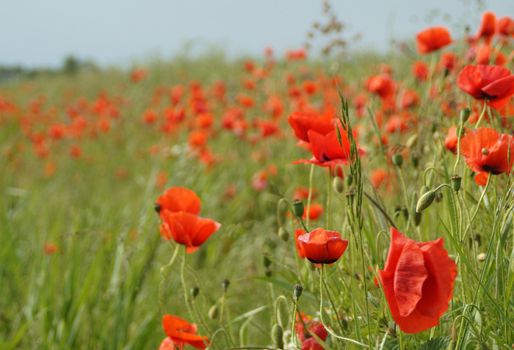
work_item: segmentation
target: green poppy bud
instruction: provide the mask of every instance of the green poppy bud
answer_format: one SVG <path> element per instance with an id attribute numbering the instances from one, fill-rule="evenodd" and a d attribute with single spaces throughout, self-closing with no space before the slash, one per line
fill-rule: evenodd
<path id="1" fill-rule="evenodd" d="M 283 335 L 283 331 L 282 327 L 278 324 L 275 324 L 272 328 L 271 334 L 273 343 L 276 347 L 278 349 L 283 349 L 284 347 Z"/>
<path id="2" fill-rule="evenodd" d="M 434 200 L 436 196 L 436 192 L 433 190 L 429 190 L 421 196 L 417 203 L 416 208 L 416 212 L 420 213 L 431 205 Z"/>
<path id="3" fill-rule="evenodd" d="M 302 216 L 304 212 L 304 207 L 303 202 L 299 200 L 295 200 L 293 203 L 293 212 L 294 216 L 298 217 L 302 217 Z"/>

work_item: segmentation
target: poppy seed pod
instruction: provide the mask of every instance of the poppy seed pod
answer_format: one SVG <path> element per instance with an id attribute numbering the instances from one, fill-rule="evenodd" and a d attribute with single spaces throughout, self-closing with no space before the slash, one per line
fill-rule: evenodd
<path id="1" fill-rule="evenodd" d="M 293 295 L 295 300 L 298 300 L 300 297 L 303 291 L 303 288 L 300 284 L 296 284 L 294 288 L 294 292 Z"/>
<path id="2" fill-rule="evenodd" d="M 417 203 L 416 208 L 416 212 L 420 213 L 431 205 L 434 200 L 436 196 L 436 191 L 432 190 L 429 190 L 421 196 Z"/>
<path id="3" fill-rule="evenodd" d="M 338 193 L 342 193 L 344 189 L 344 184 L 340 177 L 335 177 L 333 180 L 332 184 L 334 191 Z"/>
<path id="4" fill-rule="evenodd" d="M 455 175 L 451 177 L 452 188 L 453 188 L 455 192 L 458 192 L 460 190 L 462 178 L 458 175 Z"/>
<path id="5" fill-rule="evenodd" d="M 302 216 L 304 212 L 304 207 L 303 202 L 299 200 L 295 200 L 293 203 L 293 214 L 297 217 L 302 217 Z"/>
<path id="6" fill-rule="evenodd" d="M 272 328 L 271 334 L 273 343 L 277 348 L 278 349 L 282 349 L 284 348 L 283 335 L 283 331 L 282 327 L 278 324 L 275 324 Z"/>

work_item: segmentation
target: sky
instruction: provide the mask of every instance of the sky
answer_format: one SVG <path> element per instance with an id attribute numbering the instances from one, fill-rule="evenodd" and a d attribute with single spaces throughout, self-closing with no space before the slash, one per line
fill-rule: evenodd
<path id="1" fill-rule="evenodd" d="M 65 56 L 72 54 L 81 59 L 91 59 L 102 65 L 126 64 L 155 57 L 167 58 L 183 51 L 185 46 L 192 47 L 194 52 L 202 52 L 213 46 L 221 48 L 231 57 L 242 55 L 260 55 L 267 46 L 279 52 L 301 46 L 309 29 L 314 21 L 323 21 L 321 0 L 97 0 L 0 0 L 0 65 L 48 66 L 55 67 L 61 64 Z M 446 25 L 458 37 L 466 24 L 471 25 L 472 31 L 476 30 L 482 9 L 492 10 L 499 15 L 514 15 L 514 1 L 508 0 L 332 0 L 331 4 L 338 19 L 346 25 L 347 37 L 360 33 L 362 37 L 358 42 L 351 45 L 349 49 L 369 49 L 383 52 L 388 49 L 392 38 L 400 40 L 414 38 L 416 32 L 430 25 Z"/>

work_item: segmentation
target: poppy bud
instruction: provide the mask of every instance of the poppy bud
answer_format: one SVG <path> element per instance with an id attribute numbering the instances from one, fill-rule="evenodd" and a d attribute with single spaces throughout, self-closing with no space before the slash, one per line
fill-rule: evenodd
<path id="1" fill-rule="evenodd" d="M 420 213 L 431 205 L 434 200 L 436 196 L 436 192 L 433 190 L 429 190 L 421 196 L 417 203 L 416 208 L 416 212 Z"/>
<path id="2" fill-rule="evenodd" d="M 266 266 L 266 268 L 270 267 L 272 263 L 270 259 L 266 256 L 263 256 L 263 264 L 265 268 Z"/>
<path id="3" fill-rule="evenodd" d="M 344 189 L 344 184 L 340 177 L 335 177 L 333 180 L 332 184 L 334 191 L 336 191 L 338 193 L 342 193 Z"/>
<path id="4" fill-rule="evenodd" d="M 441 202 L 443 198 L 443 193 L 441 192 L 437 192 L 435 197 L 435 201 L 437 202 Z"/>
<path id="5" fill-rule="evenodd" d="M 350 174 L 348 174 L 345 179 L 346 186 L 348 186 L 348 187 L 352 184 L 353 180 L 353 176 Z"/>
<path id="6" fill-rule="evenodd" d="M 403 158 L 401 154 L 397 153 L 392 156 L 392 161 L 395 166 L 401 167 L 403 163 Z"/>
<path id="7" fill-rule="evenodd" d="M 422 187 L 420 191 L 420 195 L 422 195 L 429 191 L 429 187 L 425 185 L 423 186 Z"/>
<path id="8" fill-rule="evenodd" d="M 303 202 L 299 200 L 295 200 L 293 203 L 293 214 L 297 217 L 302 217 L 302 216 L 304 212 L 304 207 Z"/>
<path id="9" fill-rule="evenodd" d="M 215 304 L 209 309 L 208 314 L 209 318 L 213 320 L 217 319 L 219 312 L 218 308 L 216 304 Z"/>
<path id="10" fill-rule="evenodd" d="M 196 298 L 198 296 L 199 292 L 199 287 L 195 287 L 197 286 L 190 288 L 190 293 L 193 298 Z"/>
<path id="11" fill-rule="evenodd" d="M 416 210 L 415 205 L 412 211 L 413 219 L 413 220 L 416 227 L 420 225 L 422 216 L 420 212 L 419 214 Z M 417 203 L 417 198 L 418 198 L 416 193 L 414 193 L 413 198 L 413 203 Z"/>
<path id="12" fill-rule="evenodd" d="M 460 113 L 460 117 L 461 123 L 465 123 L 468 119 L 471 113 L 471 110 L 468 108 L 464 108 Z"/>
<path id="13" fill-rule="evenodd" d="M 456 193 L 457 192 L 460 190 L 462 178 L 458 175 L 453 175 L 451 179 L 452 187 Z"/>
<path id="14" fill-rule="evenodd" d="M 230 281 L 228 279 L 224 279 L 222 283 L 222 287 L 225 294 L 226 293 L 228 288 L 230 284 Z"/>
<path id="15" fill-rule="evenodd" d="M 160 213 L 161 209 L 162 209 L 160 204 L 156 203 L 154 206 L 154 210 L 158 213 Z"/>
<path id="16" fill-rule="evenodd" d="M 273 344 L 278 348 L 276 349 L 283 349 L 284 345 L 283 338 L 283 331 L 282 327 L 278 324 L 275 324 L 273 327 L 271 332 Z"/>
<path id="17" fill-rule="evenodd" d="M 411 155 L 411 160 L 414 167 L 417 168 L 419 164 L 419 154 L 417 152 L 413 152 Z"/>
<path id="18" fill-rule="evenodd" d="M 287 242 L 289 238 L 289 234 L 287 230 L 286 230 L 282 227 L 281 227 L 278 232 L 279 237 L 285 242 Z"/>
<path id="19" fill-rule="evenodd" d="M 293 295 L 295 300 L 298 300 L 300 297 L 303 291 L 303 288 L 300 284 L 296 284 L 294 288 L 294 292 Z"/>

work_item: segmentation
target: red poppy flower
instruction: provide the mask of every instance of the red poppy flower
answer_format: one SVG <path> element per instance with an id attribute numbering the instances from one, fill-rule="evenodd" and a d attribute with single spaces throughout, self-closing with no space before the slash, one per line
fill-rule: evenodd
<path id="1" fill-rule="evenodd" d="M 198 249 L 209 237 L 221 227 L 219 223 L 210 219 L 200 217 L 196 215 L 185 212 L 172 212 L 164 209 L 160 214 L 162 221 L 160 229 L 161 236 L 168 240 L 172 239 L 179 244 L 186 245 L 186 253 L 192 253 Z"/>
<path id="2" fill-rule="evenodd" d="M 187 344 L 197 349 L 206 349 L 208 342 L 208 337 L 198 335 L 196 326 L 179 317 L 167 314 L 163 316 L 162 322 L 163 328 L 167 336 L 174 344 L 180 350 Z"/>
<path id="3" fill-rule="evenodd" d="M 379 75 L 373 76 L 368 79 L 365 84 L 368 91 L 377 95 L 381 98 L 384 99 L 390 98 L 394 93 L 396 89 L 396 85 L 393 79 L 392 79 L 386 74 Z"/>
<path id="4" fill-rule="evenodd" d="M 305 257 L 314 264 L 331 264 L 338 260 L 344 253 L 348 245 L 348 241 L 341 238 L 339 232 L 326 230 L 322 228 L 318 228 L 310 232 L 302 234 L 297 239 L 299 251 L 299 255 Z"/>
<path id="5" fill-rule="evenodd" d="M 449 150 L 451 152 L 455 154 L 456 154 L 457 150 L 458 141 L 457 134 L 457 130 L 456 126 L 453 126 L 449 128 L 448 133 L 445 139 L 445 148 Z"/>
<path id="6" fill-rule="evenodd" d="M 498 28 L 499 34 L 506 36 L 513 36 L 514 34 L 514 19 L 513 19 L 509 17 L 502 17 L 502 18 L 498 20 Z"/>
<path id="7" fill-rule="evenodd" d="M 419 81 L 423 81 L 427 80 L 429 73 L 429 68 L 427 64 L 421 61 L 416 61 L 412 67 L 412 73 Z"/>
<path id="8" fill-rule="evenodd" d="M 497 23 L 495 13 L 488 11 L 483 14 L 481 24 L 479 29 L 476 35 L 476 39 L 483 38 L 489 44 L 496 32 L 497 27 L 496 26 Z"/>
<path id="9" fill-rule="evenodd" d="M 505 134 L 500 134 L 493 129 L 489 128 L 479 128 L 479 129 L 468 131 L 461 140 L 461 153 L 464 157 L 469 167 L 476 172 L 485 172 L 493 174 L 509 173 L 514 163 L 514 139 L 511 135 Z"/>
<path id="10" fill-rule="evenodd" d="M 300 160 L 295 162 L 295 164 L 302 163 L 309 163 L 325 167 L 329 167 L 333 172 L 337 167 L 339 165 L 347 164 L 350 157 L 350 143 L 345 130 L 339 126 L 339 130 L 340 140 L 337 131 L 333 125 L 332 131 L 324 135 L 312 130 L 307 131 L 311 153 L 312 151 L 313 157 L 309 160 Z"/>
<path id="11" fill-rule="evenodd" d="M 298 314 L 297 313 L 295 326 L 296 332 L 300 340 L 302 345 L 301 350 L 321 350 L 325 349 L 318 343 L 318 338 L 324 341 L 328 338 L 328 333 L 326 329 L 320 321 L 313 319 L 309 316 L 302 313 Z"/>
<path id="12" fill-rule="evenodd" d="M 325 114 L 319 115 L 315 113 L 303 112 L 295 112 L 289 116 L 288 121 L 291 127 L 292 127 L 297 138 L 305 142 L 309 142 L 308 131 L 313 130 L 320 134 L 324 135 L 330 132 L 334 129 L 334 119 L 331 115 Z"/>
<path id="13" fill-rule="evenodd" d="M 444 27 L 433 27 L 426 29 L 417 34 L 416 38 L 417 42 L 417 49 L 420 54 L 424 54 L 432 52 L 437 50 L 450 44 L 452 41 L 449 31 Z"/>
<path id="14" fill-rule="evenodd" d="M 323 206 L 317 203 L 312 203 L 310 206 L 308 211 L 307 212 L 307 207 L 305 207 L 302 217 L 305 220 L 308 216 L 309 220 L 316 220 L 321 216 L 323 212 Z"/>
<path id="15" fill-rule="evenodd" d="M 156 208 L 158 211 L 162 211 L 166 210 L 172 212 L 185 212 L 196 215 L 200 214 L 201 205 L 201 201 L 199 197 L 191 190 L 186 188 L 180 187 L 171 187 L 162 194 L 157 200 L 156 204 Z"/>
<path id="16" fill-rule="evenodd" d="M 497 109 L 502 107 L 507 104 L 510 98 L 514 93 L 514 77 L 508 69 L 500 66 L 482 65 L 473 66 L 469 65 L 462 69 L 457 78 L 457 83 L 460 89 L 477 99 L 485 99 L 490 106 Z"/>
<path id="17" fill-rule="evenodd" d="M 379 271 L 379 278 L 393 318 L 403 332 L 410 333 L 418 333 L 437 325 L 441 317 L 447 309 L 453 292 L 454 282 L 457 275 L 457 267 L 444 248 L 442 238 L 428 242 L 417 242 L 406 237 L 395 229 L 391 227 L 391 242 L 385 268 Z"/>

